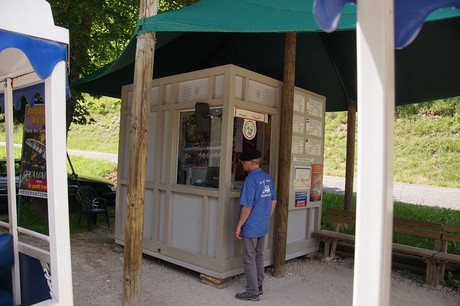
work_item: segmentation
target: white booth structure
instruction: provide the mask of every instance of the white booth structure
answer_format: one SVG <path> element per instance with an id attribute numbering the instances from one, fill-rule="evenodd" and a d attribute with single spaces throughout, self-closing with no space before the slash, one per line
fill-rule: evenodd
<path id="1" fill-rule="evenodd" d="M 67 49 L 69 42 L 69 30 L 55 26 L 49 3 L 43 0 L 0 0 L 0 82 L 0 103 L 5 114 L 8 196 L 8 222 L 0 222 L 1 226 L 13 237 L 13 247 L 14 261 L 12 272 L 13 305 L 26 305 L 37 302 L 41 305 L 73 305 L 71 261 L 69 228 L 66 162 L 66 90 L 67 68 Z M 40 234 L 18 226 L 17 217 L 15 179 L 13 125 L 13 104 L 22 97 L 30 94 L 34 98 L 36 92 L 40 93 L 45 104 L 46 134 L 46 168 L 49 235 Z M 27 289 L 34 289 L 35 284 L 21 288 L 21 284 L 28 279 L 23 274 L 23 266 L 20 262 L 20 253 L 38 259 L 46 271 L 48 282 L 49 298 L 34 302 L 25 302 L 23 291 Z M 19 233 L 41 240 L 47 246 L 42 249 L 19 240 Z M 33 102 L 33 98 L 29 102 Z"/>
<path id="2" fill-rule="evenodd" d="M 256 148 L 262 152 L 263 160 L 261 167 L 277 180 L 280 131 L 280 109 L 282 82 L 233 65 L 217 67 L 153 80 L 150 116 L 144 214 L 144 231 L 143 252 L 150 255 L 218 279 L 223 279 L 242 273 L 241 243 L 234 236 L 234 230 L 239 214 L 239 194 L 245 175 L 238 161 L 239 154 L 247 149 Z M 318 251 L 319 241 L 311 237 L 311 233 L 320 227 L 324 138 L 325 97 L 300 88 L 295 88 L 293 107 L 294 113 L 292 126 L 293 136 L 286 259 L 290 259 Z M 132 85 L 123 86 L 119 150 L 115 240 L 123 245 L 126 214 L 128 163 L 130 149 L 129 129 L 131 119 Z M 272 264 L 274 257 L 274 222 L 273 218 L 264 253 L 266 265 Z"/>

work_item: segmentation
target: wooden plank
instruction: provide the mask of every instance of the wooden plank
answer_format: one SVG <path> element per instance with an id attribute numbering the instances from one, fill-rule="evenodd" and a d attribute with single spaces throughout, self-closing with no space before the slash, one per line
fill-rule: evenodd
<path id="1" fill-rule="evenodd" d="M 408 219 L 398 218 L 393 218 L 394 222 L 392 223 L 399 225 L 409 227 L 417 227 L 440 231 L 444 230 L 442 224 L 434 223 L 425 221 L 421 221 Z"/>
<path id="2" fill-rule="evenodd" d="M 447 242 L 451 241 L 452 242 L 460 242 L 460 228 L 459 226 L 445 225 L 443 229 L 443 231 L 442 240 Z"/>
<path id="3" fill-rule="evenodd" d="M 433 257 L 437 252 L 433 250 L 430 250 L 411 246 L 400 244 L 393 243 L 392 245 L 393 251 L 395 251 L 408 254 L 417 255 L 423 257 Z"/>
<path id="4" fill-rule="evenodd" d="M 394 218 L 393 231 L 396 233 L 406 234 L 416 236 L 429 238 L 437 240 L 441 239 L 442 230 L 443 226 L 440 224 L 430 222 L 413 220 L 407 219 L 398 218 Z"/>
<path id="5" fill-rule="evenodd" d="M 460 255 L 452 254 L 441 252 L 439 252 L 433 256 L 434 259 L 449 262 L 460 264 Z"/>
<path id="6" fill-rule="evenodd" d="M 421 228 L 407 228 L 399 226 L 394 226 L 393 231 L 393 232 L 402 234 L 406 234 L 420 237 L 431 238 L 436 240 L 440 240 L 441 238 L 442 233 L 440 232 L 436 232 L 429 230 Z"/>
<path id="7" fill-rule="evenodd" d="M 443 233 L 442 236 L 442 240 L 446 241 L 459 242 L 460 242 L 460 233 Z"/>
<path id="8" fill-rule="evenodd" d="M 335 215 L 344 216 L 348 216 L 354 218 L 355 218 L 356 214 L 356 212 L 354 211 L 343 210 L 334 208 L 329 208 L 326 213 L 326 216 L 331 216 Z"/>
<path id="9" fill-rule="evenodd" d="M 317 231 L 313 232 L 313 236 L 319 238 L 324 238 L 335 239 L 344 241 L 353 242 L 355 241 L 355 237 L 354 235 L 346 234 L 338 232 L 326 230 L 320 230 L 322 231 Z"/>
<path id="10" fill-rule="evenodd" d="M 333 216 L 329 218 L 329 222 L 330 221 L 334 223 L 338 223 L 345 224 L 355 225 L 355 219 L 347 218 L 348 217 L 337 216 Z"/>
<path id="11" fill-rule="evenodd" d="M 443 228 L 444 232 L 449 232 L 456 233 L 460 234 L 460 226 L 444 225 L 445 226 Z"/>

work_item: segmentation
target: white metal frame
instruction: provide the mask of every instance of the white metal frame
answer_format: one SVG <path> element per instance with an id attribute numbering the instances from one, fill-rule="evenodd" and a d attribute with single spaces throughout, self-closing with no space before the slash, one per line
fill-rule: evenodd
<path id="1" fill-rule="evenodd" d="M 356 241 L 354 279 L 353 305 L 389 305 L 391 270 L 391 252 L 393 205 L 393 133 L 395 100 L 394 95 L 394 23 L 393 0 L 374 1 L 359 0 L 357 7 L 357 53 L 358 97 L 358 153 Z"/>

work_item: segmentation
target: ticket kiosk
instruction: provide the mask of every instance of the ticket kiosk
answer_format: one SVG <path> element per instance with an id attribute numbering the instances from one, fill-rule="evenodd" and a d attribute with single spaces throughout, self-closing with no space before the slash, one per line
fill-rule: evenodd
<path id="1" fill-rule="evenodd" d="M 242 273 L 241 242 L 234 237 L 234 230 L 239 214 L 239 197 L 245 174 L 238 161 L 239 154 L 247 149 L 256 148 L 263 153 L 263 162 L 261 167 L 277 180 L 279 142 L 281 133 L 280 112 L 282 82 L 233 65 L 232 64 L 153 80 L 149 132 L 145 195 L 143 252 L 150 255 L 218 279 L 222 279 Z M 294 105 L 293 133 L 291 184 L 286 258 L 290 259 L 317 251 L 319 242 L 310 235 L 320 224 L 322 187 L 322 177 L 325 97 L 296 87 Z M 128 163 L 130 148 L 129 130 L 131 117 L 132 84 L 122 88 L 122 105 L 120 130 L 115 240 L 123 245 L 126 210 Z M 267 265 L 273 264 L 274 226 L 272 219 L 271 229 L 266 238 L 264 255 Z"/>

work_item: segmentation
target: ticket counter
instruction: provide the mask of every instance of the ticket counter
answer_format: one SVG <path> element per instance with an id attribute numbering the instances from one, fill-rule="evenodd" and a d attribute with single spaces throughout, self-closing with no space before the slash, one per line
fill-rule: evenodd
<path id="1" fill-rule="evenodd" d="M 242 273 L 241 242 L 234 237 L 234 230 L 239 214 L 239 196 L 245 174 L 237 160 L 240 153 L 248 149 L 256 148 L 263 153 L 263 163 L 261 167 L 277 180 L 280 122 L 281 82 L 233 65 L 228 65 L 153 80 L 149 132 L 145 195 L 143 252 L 150 255 L 216 278 L 222 279 Z M 290 259 L 317 251 L 319 242 L 311 237 L 311 232 L 320 226 L 325 98 L 300 88 L 295 89 L 293 136 L 291 185 L 286 258 Z M 129 130 L 131 117 L 132 85 L 123 87 L 120 133 L 115 238 L 117 243 L 123 244 L 125 222 L 129 150 Z M 270 232 L 266 239 L 264 254 L 267 266 L 273 263 L 274 225 L 272 221 Z"/>

